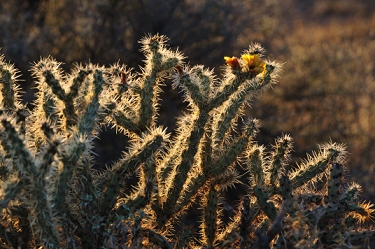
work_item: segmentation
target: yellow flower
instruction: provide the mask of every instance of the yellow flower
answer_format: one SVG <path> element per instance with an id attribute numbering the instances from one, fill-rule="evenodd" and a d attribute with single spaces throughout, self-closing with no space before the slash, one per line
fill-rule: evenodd
<path id="1" fill-rule="evenodd" d="M 258 54 L 243 54 L 241 58 L 243 59 L 246 65 L 248 70 L 254 75 L 259 75 L 257 74 L 262 73 L 262 78 L 264 77 L 266 70 L 266 63 L 262 60 L 260 58 Z"/>
<path id="2" fill-rule="evenodd" d="M 227 57 L 224 57 L 225 62 L 226 60 L 227 65 L 228 65 L 233 69 L 239 69 L 240 67 L 240 65 L 237 57 L 230 57 L 232 58 L 225 56 Z"/>

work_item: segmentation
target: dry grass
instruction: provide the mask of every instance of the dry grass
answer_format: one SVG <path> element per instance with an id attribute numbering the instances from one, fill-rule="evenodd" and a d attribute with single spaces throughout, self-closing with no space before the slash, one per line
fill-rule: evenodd
<path id="1" fill-rule="evenodd" d="M 267 143 L 272 142 L 273 137 L 283 132 L 290 133 L 295 141 L 295 150 L 299 156 L 316 148 L 316 144 L 331 140 L 347 144 L 350 155 L 349 167 L 351 178 L 363 186 L 365 198 L 375 200 L 375 185 L 372 181 L 374 176 L 375 148 L 375 59 L 375 14 L 365 14 L 369 11 L 364 4 L 356 6 L 353 2 L 347 0 L 343 6 L 332 0 L 330 4 L 321 2 L 311 9 L 310 20 L 296 18 L 289 26 L 285 26 L 282 34 L 270 42 L 270 48 L 279 47 L 280 51 L 276 50 L 277 58 L 286 62 L 279 86 L 275 86 L 275 91 L 260 96 L 260 100 L 255 103 L 250 113 L 262 120 L 264 139 Z"/>

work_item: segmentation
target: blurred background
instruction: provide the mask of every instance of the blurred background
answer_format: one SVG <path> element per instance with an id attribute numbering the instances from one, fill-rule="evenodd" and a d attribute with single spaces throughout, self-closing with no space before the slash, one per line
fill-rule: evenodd
<path id="1" fill-rule="evenodd" d="M 283 63 L 283 72 L 277 85 L 263 93 L 254 102 L 248 114 L 261 120 L 262 128 L 258 138 L 259 143 L 270 145 L 279 134 L 288 133 L 295 139 L 294 160 L 298 161 L 312 151 L 318 149 L 318 144 L 331 141 L 346 144 L 349 155 L 347 180 L 358 182 L 363 188 L 362 198 L 375 201 L 375 85 L 375 1 L 371 0 L 285 0 L 243 1 L 221 0 L 32 0 L 2 0 L 0 7 L 0 52 L 22 72 L 22 88 L 26 91 L 24 101 L 30 103 L 33 98 L 33 81 L 29 73 L 30 63 L 49 55 L 64 63 L 63 68 L 69 72 L 74 63 L 97 63 L 101 65 L 109 65 L 119 61 L 138 71 L 143 59 L 138 41 L 146 34 L 162 34 L 169 37 L 171 47 L 184 53 L 191 65 L 203 64 L 212 69 L 219 75 L 224 64 L 223 56 L 238 56 L 252 41 L 261 43 L 266 49 L 266 58 Z M 124 142 L 113 143 L 114 131 L 107 130 L 97 143 L 97 165 L 103 166 L 119 158 Z M 161 122 L 172 131 L 176 120 L 169 117 L 178 115 L 178 110 L 185 107 L 177 91 L 164 87 Z"/>

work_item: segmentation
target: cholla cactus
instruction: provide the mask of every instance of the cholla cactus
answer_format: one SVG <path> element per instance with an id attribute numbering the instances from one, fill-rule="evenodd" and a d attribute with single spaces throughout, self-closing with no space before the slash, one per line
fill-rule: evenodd
<path id="1" fill-rule="evenodd" d="M 0 225 L 0 243 L 6 248 L 154 248 L 292 248 L 348 247 L 361 243 L 373 235 L 374 231 L 366 230 L 362 223 L 371 220 L 373 211 L 371 203 L 358 202 L 359 186 L 355 184 L 345 185 L 344 180 L 345 151 L 342 145 L 331 143 L 321 147 L 319 151 L 302 164 L 288 172 L 293 140 L 287 135 L 280 137 L 269 151 L 254 141 L 259 129 L 259 120 L 246 118 L 243 110 L 259 91 L 275 83 L 281 65 L 263 59 L 264 50 L 257 44 L 253 44 L 239 57 L 225 57 L 226 64 L 222 79 L 216 79 L 210 71 L 201 66 L 185 66 L 181 53 L 171 51 L 167 46 L 165 36 L 147 36 L 141 41 L 146 65 L 136 75 L 122 65 L 116 64 L 108 68 L 90 64 L 85 66 L 77 65 L 70 74 L 64 73 L 53 58 L 45 58 L 33 65 L 32 72 L 36 80 L 38 91 L 34 107 L 30 110 L 20 103 L 17 71 L 1 57 L 0 62 L 1 96 L 0 136 L 1 201 L 2 219 Z M 124 150 L 123 157 L 104 171 L 94 171 L 92 154 L 93 140 L 102 126 L 108 124 L 113 126 L 130 138 L 130 146 Z M 188 105 L 188 111 L 178 119 L 175 137 L 170 138 L 163 127 L 157 127 L 160 87 L 164 78 L 172 78 L 174 87 L 181 90 Z M 223 220 L 224 195 L 227 188 L 245 184 L 246 189 L 229 222 Z M 198 206 L 199 214 L 192 227 L 186 223 L 185 214 Z M 136 173 L 138 186 L 130 192 L 125 189 L 126 182 Z M 240 169 L 248 176 L 247 180 L 239 173 Z"/>

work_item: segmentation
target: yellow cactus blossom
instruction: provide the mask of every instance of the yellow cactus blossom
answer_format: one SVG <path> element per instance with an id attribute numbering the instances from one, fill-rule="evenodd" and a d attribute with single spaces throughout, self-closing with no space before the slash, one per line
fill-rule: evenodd
<path id="1" fill-rule="evenodd" d="M 240 67 L 240 65 L 237 57 L 226 57 L 228 56 L 224 57 L 225 62 L 226 60 L 227 65 L 228 65 L 233 69 L 239 69 Z"/>
<path id="2" fill-rule="evenodd" d="M 260 58 L 258 54 L 245 54 L 240 57 L 244 60 L 248 69 L 252 74 L 257 75 L 260 73 L 262 73 L 262 78 L 264 77 L 266 70 L 266 63 L 262 60 Z"/>

